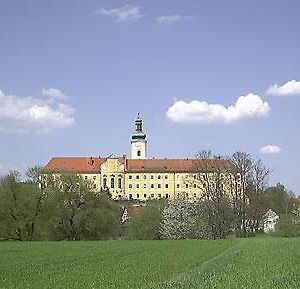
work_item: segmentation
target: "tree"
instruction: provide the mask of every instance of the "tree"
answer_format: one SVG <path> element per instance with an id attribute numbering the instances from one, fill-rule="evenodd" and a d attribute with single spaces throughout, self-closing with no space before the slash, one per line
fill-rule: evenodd
<path id="1" fill-rule="evenodd" d="M 268 187 L 265 192 L 268 203 L 268 207 L 275 211 L 278 215 L 287 214 L 291 213 L 291 212 L 293 208 L 294 200 L 293 196 L 294 196 L 292 192 L 287 190 L 283 184 L 277 182 L 276 186 Z"/>
<path id="2" fill-rule="evenodd" d="M 41 212 L 43 198 L 42 193 L 36 185 L 22 183 L 20 180 L 20 174 L 15 171 L 11 171 L 8 175 L 2 178 L 0 182 L 0 234 L 2 238 L 22 240 L 32 240 L 37 237 L 35 234 L 37 220 Z"/>
<path id="3" fill-rule="evenodd" d="M 293 209 L 292 211 L 293 219 L 293 223 L 295 224 L 299 224 L 300 226 L 300 204 L 295 204 Z"/>
<path id="4" fill-rule="evenodd" d="M 15 239 L 22 240 L 22 231 L 21 219 L 20 202 L 19 198 L 21 190 L 21 187 L 19 183 L 20 175 L 17 171 L 10 171 L 9 174 L 1 179 L 0 188 L 0 200 L 1 228 L 1 232 L 2 238 L 10 238 Z"/>
<path id="5" fill-rule="evenodd" d="M 215 156 L 209 151 L 205 150 L 197 154 L 193 171 L 197 173 L 196 179 L 203 188 L 203 197 L 200 202 L 200 215 L 202 220 L 208 225 L 207 229 L 212 238 L 216 239 L 227 238 L 228 235 L 232 228 L 233 218 L 233 211 L 229 201 L 228 188 L 231 177 L 230 163 L 219 156 Z"/>
<path id="6" fill-rule="evenodd" d="M 39 184 L 41 180 L 41 177 L 43 173 L 43 167 L 41 166 L 35 166 L 33 167 L 28 169 L 27 173 L 26 174 L 28 178 L 27 182 L 35 184 Z"/>
<path id="7" fill-rule="evenodd" d="M 152 240 L 159 239 L 160 235 L 159 234 L 159 226 L 161 221 L 162 213 L 158 206 L 151 206 L 146 206 L 141 208 L 141 210 L 137 214 L 133 216 L 128 220 L 128 224 L 126 224 L 124 235 L 125 239 L 142 240 Z"/>
<path id="8" fill-rule="evenodd" d="M 48 221 L 46 230 L 47 234 L 46 238 L 57 239 L 75 240 L 86 239 L 108 239 L 117 237 L 119 233 L 119 227 L 120 213 L 119 209 L 109 197 L 106 192 L 97 193 L 92 190 L 92 186 L 90 182 L 83 179 L 80 175 L 68 173 L 62 173 L 54 177 L 50 175 L 48 176 L 47 185 L 44 190 L 47 197 L 43 218 Z"/>
<path id="9" fill-rule="evenodd" d="M 120 226 L 121 209 L 117 203 L 110 199 L 110 195 L 105 191 L 96 194 L 94 193 L 89 193 L 85 195 L 84 203 L 85 203 L 84 207 L 80 214 L 82 215 L 77 219 L 81 220 L 79 225 L 80 229 L 78 235 L 78 239 L 98 240 L 103 239 L 114 239 L 119 237 L 120 233 Z"/>
<path id="10" fill-rule="evenodd" d="M 247 210 L 248 200 L 246 195 L 251 178 L 251 174 L 253 169 L 254 162 L 250 154 L 244 152 L 238 151 L 233 154 L 230 159 L 232 166 L 232 174 L 230 188 L 230 196 L 232 201 L 234 214 L 235 218 L 235 225 L 234 227 L 237 237 L 247 237 Z"/>
<path id="11" fill-rule="evenodd" d="M 265 191 L 267 186 L 268 178 L 271 171 L 265 167 L 260 159 L 253 164 L 251 174 L 247 186 L 247 194 L 249 201 L 247 208 L 247 215 L 246 213 L 248 224 L 246 227 L 249 231 L 248 234 L 253 235 L 260 230 L 260 225 L 263 220 L 263 216 L 267 208 L 267 204 Z"/>
<path id="12" fill-rule="evenodd" d="M 83 210 L 85 203 L 85 195 L 92 190 L 90 190 L 90 184 L 86 182 L 81 176 L 69 173 L 64 173 L 55 176 L 51 175 L 47 176 L 47 186 L 45 189 L 45 193 L 47 196 L 47 212 L 45 212 L 49 218 L 48 227 L 55 237 L 59 239 L 75 240 L 79 238 L 81 217 L 82 216 L 81 211 Z"/>
<path id="13" fill-rule="evenodd" d="M 161 235 L 161 239 L 194 239 L 198 237 L 199 220 L 199 216 L 197 212 L 197 208 L 195 204 L 190 203 L 188 199 L 183 197 L 179 197 L 174 200 L 170 200 L 166 205 L 162 213 L 162 219 L 159 230 Z"/>
<path id="14" fill-rule="evenodd" d="M 275 235 L 279 237 L 296 237 L 300 236 L 300 224 L 296 223 L 295 222 L 295 216 L 294 216 L 291 214 L 285 214 L 281 215 L 278 222 L 275 227 Z"/>
<path id="15" fill-rule="evenodd" d="M 205 199 L 199 203 L 199 209 L 200 217 L 206 225 L 206 235 L 213 239 L 223 239 L 227 238 L 232 229 L 234 217 L 232 208 L 227 198 L 223 197 L 219 197 L 215 199 Z"/>

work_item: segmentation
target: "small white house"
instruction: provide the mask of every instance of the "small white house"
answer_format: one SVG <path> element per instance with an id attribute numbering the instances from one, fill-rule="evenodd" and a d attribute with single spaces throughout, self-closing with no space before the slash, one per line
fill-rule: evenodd
<path id="1" fill-rule="evenodd" d="M 279 219 L 279 216 L 271 209 L 269 209 L 263 216 L 263 231 L 266 233 L 274 232 L 275 230 L 275 226 L 277 223 Z"/>

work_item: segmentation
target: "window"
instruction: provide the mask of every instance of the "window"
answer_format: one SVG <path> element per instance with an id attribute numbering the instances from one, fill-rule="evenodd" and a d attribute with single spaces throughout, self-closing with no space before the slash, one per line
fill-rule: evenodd
<path id="1" fill-rule="evenodd" d="M 137 193 L 136 196 L 137 199 L 139 199 L 139 193 Z"/>
<path id="2" fill-rule="evenodd" d="M 118 195 L 118 199 L 121 199 L 123 197 L 120 195 Z"/>
<path id="3" fill-rule="evenodd" d="M 139 184 L 136 184 L 136 188 L 139 188 Z"/>
<path id="4" fill-rule="evenodd" d="M 168 179 L 168 175 L 165 175 L 165 179 Z"/>
<path id="5" fill-rule="evenodd" d="M 197 188 L 197 184 L 194 184 L 194 188 Z"/>
<path id="6" fill-rule="evenodd" d="M 106 188 L 107 186 L 107 178 L 103 178 L 103 188 Z"/>
<path id="7" fill-rule="evenodd" d="M 166 198 L 168 199 L 169 198 L 169 194 L 167 192 L 166 194 Z"/>
<path id="8" fill-rule="evenodd" d="M 180 188 L 180 184 L 177 184 L 177 188 Z"/>
<path id="9" fill-rule="evenodd" d="M 129 175 L 129 179 L 132 179 L 132 175 Z"/>
<path id="10" fill-rule="evenodd" d="M 139 149 L 137 152 L 137 156 L 141 156 L 141 151 Z"/>
<path id="11" fill-rule="evenodd" d="M 122 187 L 122 179 L 120 178 L 118 178 L 118 188 L 121 189 Z"/>
<path id="12" fill-rule="evenodd" d="M 151 188 L 153 189 L 154 188 L 154 184 L 151 184 Z"/>
<path id="13" fill-rule="evenodd" d="M 161 194 L 159 192 L 158 197 L 159 198 L 161 198 Z"/>
<path id="14" fill-rule="evenodd" d="M 188 193 L 185 193 L 185 197 L 188 198 Z"/>
<path id="15" fill-rule="evenodd" d="M 161 184 L 158 184 L 158 188 L 161 188 Z"/>
<path id="16" fill-rule="evenodd" d="M 147 175 L 145 175 L 143 176 L 144 180 L 147 179 Z"/>
<path id="17" fill-rule="evenodd" d="M 129 199 L 132 200 L 132 194 L 129 194 Z"/>
<path id="18" fill-rule="evenodd" d="M 132 188 L 132 184 L 129 184 L 128 187 L 131 188 Z"/>
<path id="19" fill-rule="evenodd" d="M 93 188 L 96 189 L 96 184 L 93 184 Z"/>
<path id="20" fill-rule="evenodd" d="M 112 178 L 111 176 L 111 187 L 113 190 L 115 186 L 114 181 L 115 181 L 113 176 Z"/>
<path id="21" fill-rule="evenodd" d="M 147 194 L 145 194 L 143 195 L 145 199 L 147 198 Z"/>
<path id="22" fill-rule="evenodd" d="M 165 184 L 165 188 L 169 188 L 169 185 L 167 184 Z"/>
<path id="23" fill-rule="evenodd" d="M 96 180 L 96 176 L 93 176 L 93 180 Z"/>
<path id="24" fill-rule="evenodd" d="M 187 182 L 185 185 L 185 188 L 188 188 L 189 186 Z"/>
<path id="25" fill-rule="evenodd" d="M 195 191 L 194 196 L 194 198 L 197 198 L 197 193 Z"/>
<path id="26" fill-rule="evenodd" d="M 179 179 L 180 177 L 179 173 L 178 175 L 177 173 L 176 178 Z"/>
<path id="27" fill-rule="evenodd" d="M 147 184 L 144 184 L 144 188 L 147 188 Z"/>
<path id="28" fill-rule="evenodd" d="M 197 179 L 197 175 L 193 175 L 194 179 Z"/>
<path id="29" fill-rule="evenodd" d="M 157 175 L 159 176 L 156 178 L 161 179 L 161 175 Z"/>
<path id="30" fill-rule="evenodd" d="M 140 176 L 138 175 L 136 175 L 136 179 L 140 179 Z"/>
<path id="31" fill-rule="evenodd" d="M 152 179 L 154 179 L 154 176 L 152 175 L 149 177 Z"/>
<path id="32" fill-rule="evenodd" d="M 84 179 L 87 180 L 88 178 L 88 176 L 85 176 Z"/>
<path id="33" fill-rule="evenodd" d="M 151 194 L 151 198 L 154 198 L 154 194 Z"/>

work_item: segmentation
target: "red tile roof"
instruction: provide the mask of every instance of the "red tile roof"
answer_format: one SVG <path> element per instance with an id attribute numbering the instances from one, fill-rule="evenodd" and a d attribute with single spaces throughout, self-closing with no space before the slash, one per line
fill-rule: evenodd
<path id="1" fill-rule="evenodd" d="M 128 172 L 186 172 L 214 170 L 218 168 L 227 167 L 231 166 L 229 160 L 210 160 L 180 159 L 147 159 L 143 160 L 133 159 L 126 159 L 125 170 Z M 95 173 L 100 171 L 100 166 L 108 159 L 106 158 L 78 157 L 59 157 L 55 158 L 52 158 L 45 167 L 45 171 L 49 172 L 56 171 L 81 172 L 95 172 Z M 123 163 L 125 159 L 121 157 L 117 159 Z"/>
<path id="2" fill-rule="evenodd" d="M 131 216 L 133 216 L 139 214 L 141 210 L 143 207 L 139 205 L 130 205 L 132 206 L 128 209 Z"/>
<path id="3" fill-rule="evenodd" d="M 49 172 L 56 171 L 81 172 L 99 172 L 101 164 L 105 162 L 107 158 L 103 158 L 81 157 L 53 157 L 48 163 L 45 168 L 45 171 Z"/>
<path id="4" fill-rule="evenodd" d="M 128 159 L 126 168 L 128 172 L 186 172 L 214 170 L 218 168 L 226 167 L 230 167 L 230 162 L 226 160 L 207 160 L 185 159 L 154 159 L 138 160 Z"/>

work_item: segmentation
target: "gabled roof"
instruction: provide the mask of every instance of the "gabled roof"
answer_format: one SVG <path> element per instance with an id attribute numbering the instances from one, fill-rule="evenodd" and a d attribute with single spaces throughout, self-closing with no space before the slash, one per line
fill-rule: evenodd
<path id="1" fill-rule="evenodd" d="M 105 162 L 106 158 L 81 157 L 53 157 L 48 163 L 45 168 L 46 173 L 47 172 L 60 171 L 60 172 L 64 171 L 71 172 L 99 172 L 101 164 Z"/>

